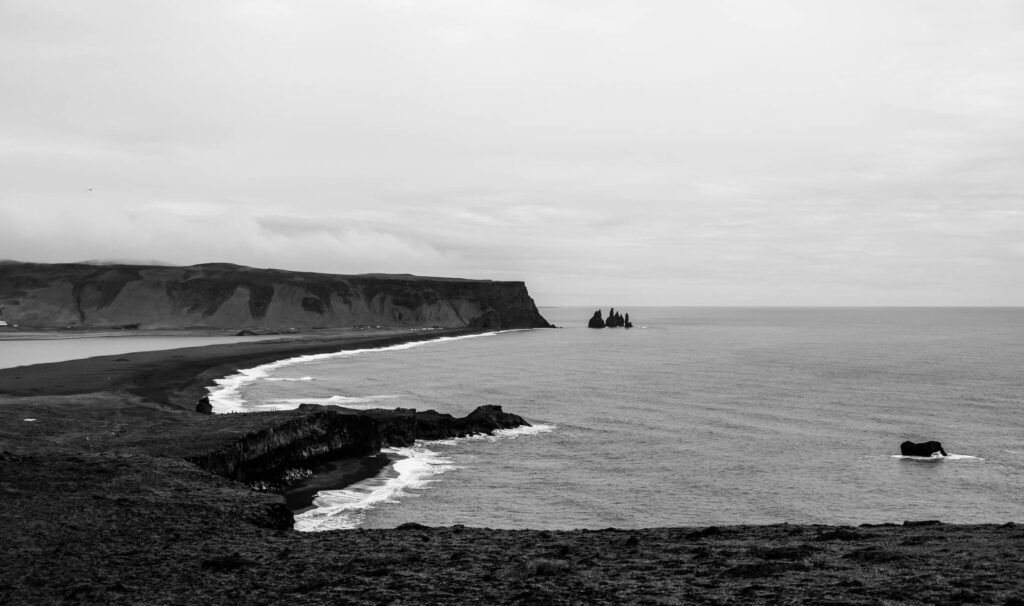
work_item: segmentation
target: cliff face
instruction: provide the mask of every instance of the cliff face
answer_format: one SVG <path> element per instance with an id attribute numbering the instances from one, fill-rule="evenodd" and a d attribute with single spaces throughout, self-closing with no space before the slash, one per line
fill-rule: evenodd
<path id="1" fill-rule="evenodd" d="M 375 410 L 355 414 L 317 405 L 301 405 L 299 417 L 233 438 L 211 452 L 184 456 L 187 460 L 212 473 L 244 482 L 261 481 L 280 486 L 283 474 L 292 468 L 308 466 L 319 461 L 372 454 L 385 446 L 408 446 L 418 439 L 432 440 L 465 436 L 530 425 L 521 417 L 503 411 L 500 406 L 484 405 L 462 418 L 432 411 L 417 412 L 411 409 Z"/>
<path id="2" fill-rule="evenodd" d="M 226 264 L 208 264 L 184 267 L 122 265 L 42 264 L 0 262 L 0 320 L 25 328 L 131 328 L 154 329 L 195 328 L 250 329 L 326 328 L 374 325 L 423 327 L 534 328 L 549 326 L 530 297 L 524 283 L 392 275 L 335 275 L 252 268 Z"/>

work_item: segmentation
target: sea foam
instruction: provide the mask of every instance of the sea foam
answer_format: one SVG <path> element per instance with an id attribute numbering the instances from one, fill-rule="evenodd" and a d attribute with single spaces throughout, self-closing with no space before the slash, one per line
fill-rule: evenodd
<path id="1" fill-rule="evenodd" d="M 449 446 L 454 445 L 460 442 L 471 441 L 496 441 L 500 439 L 515 439 L 521 437 L 530 436 L 554 431 L 557 427 L 551 424 L 536 424 L 538 425 L 524 426 L 508 429 L 502 429 L 494 430 L 493 435 L 483 434 L 474 434 L 469 436 L 432 441 L 431 443 L 436 444 Z"/>
<path id="2" fill-rule="evenodd" d="M 911 461 L 928 462 L 951 461 L 984 461 L 984 458 L 968 455 L 950 453 L 946 456 L 936 453 L 928 457 L 901 455 L 891 455 L 891 458 Z"/>
<path id="3" fill-rule="evenodd" d="M 215 414 L 261 410 L 285 410 L 295 408 L 306 400 L 298 401 L 292 400 L 276 403 L 270 402 L 255 406 L 246 402 L 241 395 L 241 389 L 252 382 L 260 380 L 288 380 L 272 377 L 275 370 L 303 363 L 362 355 L 369 353 L 403 350 L 451 341 L 496 335 L 499 332 L 487 332 L 403 343 L 384 347 L 346 350 L 321 354 L 312 354 L 297 356 L 242 370 L 235 374 L 214 380 L 215 386 L 208 388 L 208 397 Z M 302 377 L 299 381 L 315 380 L 311 377 Z"/>
<path id="4" fill-rule="evenodd" d="M 302 404 L 309 404 L 339 406 L 354 409 L 368 409 L 381 408 L 380 401 L 398 398 L 398 395 L 347 396 L 336 395 L 324 398 L 285 398 L 268 400 L 267 404 L 277 407 L 292 408 Z"/>
<path id="5" fill-rule="evenodd" d="M 295 516 L 294 529 L 309 532 L 357 528 L 370 510 L 384 503 L 397 503 L 400 497 L 408 496 L 410 490 L 424 489 L 441 474 L 460 468 L 453 459 L 429 448 L 433 446 L 450 446 L 462 441 L 513 439 L 554 431 L 555 425 L 539 424 L 511 429 L 495 430 L 494 435 L 478 434 L 461 438 L 425 442 L 419 440 L 411 447 L 388 448 L 381 451 L 396 459 L 394 463 L 379 476 L 359 482 L 340 490 L 320 491 L 313 501 L 313 508 Z"/>
<path id="6" fill-rule="evenodd" d="M 410 489 L 422 489 L 435 480 L 436 476 L 456 468 L 450 460 L 427 448 L 423 443 L 418 442 L 411 447 L 388 448 L 381 451 L 397 459 L 382 475 L 362 481 L 340 490 L 320 491 L 313 501 L 314 508 L 295 516 L 294 529 L 309 532 L 339 529 L 350 529 L 358 527 L 369 510 L 383 503 L 394 503 Z"/>

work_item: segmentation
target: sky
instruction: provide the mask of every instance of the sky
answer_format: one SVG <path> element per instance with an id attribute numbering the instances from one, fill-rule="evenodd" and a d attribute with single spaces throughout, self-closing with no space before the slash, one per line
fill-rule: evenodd
<path id="1" fill-rule="evenodd" d="M 698 1 L 489 0 L 0 0 L 0 259 L 45 262 L 96 260 L 188 264 L 215 262 L 343 274 L 393 273 L 525 281 L 537 305 L 629 306 L 652 305 L 795 306 L 1024 305 L 1024 4 L 1018 0 L 732 0 Z"/>

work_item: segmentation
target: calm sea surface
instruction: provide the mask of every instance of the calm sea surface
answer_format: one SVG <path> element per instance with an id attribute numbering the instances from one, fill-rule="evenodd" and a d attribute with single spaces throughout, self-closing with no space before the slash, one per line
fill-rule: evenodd
<path id="1" fill-rule="evenodd" d="M 486 527 L 553 529 L 763 523 L 874 523 L 929 519 L 963 523 L 1024 521 L 1024 309 L 744 309 L 628 308 L 636 329 L 586 329 L 592 309 L 546 308 L 541 313 L 562 329 L 511 332 L 278 363 L 224 381 L 213 397 L 217 410 L 295 407 L 301 401 L 360 407 L 435 409 L 462 416 L 482 404 L 497 404 L 528 419 L 535 427 L 494 437 L 418 443 L 415 447 L 387 451 L 395 463 L 380 476 L 344 490 L 319 493 L 315 508 L 298 515 L 297 527 L 308 530 L 348 527 L 392 527 L 405 522 Z M 901 441 L 940 440 L 952 457 L 917 461 L 898 456 Z"/>
<path id="2" fill-rule="evenodd" d="M 281 336 L 152 336 L 127 334 L 122 336 L 60 335 L 49 334 L 44 336 L 34 335 L 29 338 L 0 338 L 0 369 L 26 365 L 56 362 L 100 356 L 231 343 L 275 339 Z"/>

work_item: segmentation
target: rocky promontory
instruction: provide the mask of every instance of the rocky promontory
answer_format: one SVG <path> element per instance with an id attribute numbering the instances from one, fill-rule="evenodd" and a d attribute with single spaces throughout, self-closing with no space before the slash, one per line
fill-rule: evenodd
<path id="1" fill-rule="evenodd" d="M 232 415 L 225 415 L 206 425 L 206 430 L 228 438 L 212 449 L 195 455 L 195 445 L 181 452 L 181 457 L 212 473 L 234 480 L 283 490 L 290 484 L 289 471 L 307 469 L 321 462 L 347 457 L 361 457 L 375 453 L 388 446 L 410 446 L 417 440 L 436 440 L 480 434 L 491 434 L 496 430 L 530 425 L 523 418 L 503 411 L 501 406 L 483 405 L 461 419 L 431 410 L 420 412 L 410 409 L 357 411 L 330 406 L 302 405 L 295 411 L 250 414 L 251 419 L 242 424 Z M 212 439 L 199 436 L 194 429 L 189 435 L 193 443 L 208 444 Z"/>
<path id="2" fill-rule="evenodd" d="M 158 329 L 228 329 L 260 332 L 362 326 L 504 329 L 549 327 L 548 322 L 540 315 L 523 282 L 457 279 L 383 274 L 342 275 L 255 268 L 215 263 L 181 267 L 136 265 L 52 264 L 6 262 L 0 262 L 0 321 L 24 329 L 114 329 L 135 330 Z"/>

